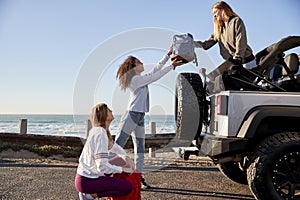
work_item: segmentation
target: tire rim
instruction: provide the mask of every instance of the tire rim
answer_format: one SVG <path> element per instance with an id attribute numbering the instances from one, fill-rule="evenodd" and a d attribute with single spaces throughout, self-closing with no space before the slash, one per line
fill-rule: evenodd
<path id="1" fill-rule="evenodd" d="M 280 196 L 285 199 L 299 199 L 300 197 L 300 152 L 289 152 L 285 154 L 284 154 L 279 157 L 275 163 L 272 175 L 273 184 L 275 189 Z"/>

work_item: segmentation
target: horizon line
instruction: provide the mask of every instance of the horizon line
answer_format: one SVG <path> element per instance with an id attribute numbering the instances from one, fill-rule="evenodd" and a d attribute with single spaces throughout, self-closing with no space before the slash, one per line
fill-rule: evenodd
<path id="1" fill-rule="evenodd" d="M 0 113 L 0 115 L 91 115 L 89 114 L 82 114 L 66 113 Z M 174 115 L 176 114 L 166 113 L 162 114 L 158 113 L 153 113 L 151 114 L 147 113 L 144 115 L 161 115 L 159 116 L 168 115 Z M 122 115 L 125 113 L 114 113 L 114 115 Z"/>

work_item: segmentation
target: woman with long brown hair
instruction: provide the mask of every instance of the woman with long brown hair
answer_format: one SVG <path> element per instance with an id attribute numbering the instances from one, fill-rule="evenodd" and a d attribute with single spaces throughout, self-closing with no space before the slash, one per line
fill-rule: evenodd
<path id="1" fill-rule="evenodd" d="M 214 32 L 211 37 L 203 42 L 199 41 L 196 42 L 196 46 L 204 49 L 205 50 L 209 49 L 217 43 L 219 44 L 220 52 L 221 56 L 226 60 L 228 60 L 235 65 L 243 65 L 245 68 L 250 69 L 256 65 L 254 56 L 252 50 L 248 44 L 245 24 L 241 18 L 237 15 L 227 3 L 223 1 L 219 1 L 214 4 L 212 8 L 212 12 L 214 20 Z"/>
<path id="2" fill-rule="evenodd" d="M 120 123 L 120 127 L 121 131 L 116 138 L 116 143 L 123 147 L 126 143 L 131 134 L 133 142 L 134 148 L 134 157 L 135 165 L 136 169 L 142 173 L 143 169 L 144 159 L 145 144 L 145 140 L 144 117 L 146 112 L 149 112 L 149 94 L 148 85 L 153 82 L 156 81 L 178 66 L 183 64 L 182 61 L 173 60 L 170 66 L 163 67 L 169 59 L 172 52 L 172 48 L 170 48 L 169 52 L 165 55 L 161 61 L 156 64 L 152 70 L 148 73 L 144 75 L 140 74 L 144 71 L 143 63 L 137 58 L 133 56 L 129 56 L 120 66 L 117 72 L 117 76 L 122 90 L 130 89 L 130 99 L 127 112 L 122 116 Z M 145 180 L 142 176 L 142 190 L 150 187 L 145 181 Z"/>
<path id="3" fill-rule="evenodd" d="M 109 176 L 112 174 L 124 172 L 128 173 L 132 173 L 134 169 L 134 164 L 122 147 L 115 143 L 113 140 L 109 130 L 110 124 L 114 118 L 111 110 L 104 103 L 100 103 L 93 108 L 90 115 L 90 119 L 93 127 L 90 131 L 79 159 L 79 163 L 75 180 L 75 186 L 79 193 L 80 199 L 93 199 L 97 197 L 116 196 L 123 196 L 128 194 L 132 191 L 132 186 L 130 182 L 125 180 Z M 108 153 L 111 152 L 117 154 L 118 158 L 113 158 L 115 163 L 122 166 L 113 165 L 111 160 L 108 159 Z"/>

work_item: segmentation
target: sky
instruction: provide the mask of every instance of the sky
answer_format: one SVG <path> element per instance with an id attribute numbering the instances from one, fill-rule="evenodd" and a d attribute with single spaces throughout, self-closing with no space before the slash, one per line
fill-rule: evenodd
<path id="1" fill-rule="evenodd" d="M 134 55 L 142 60 L 145 66 L 145 72 L 149 71 L 154 64 L 158 62 L 167 51 L 171 43 L 173 34 L 191 33 L 196 40 L 205 40 L 213 33 L 213 18 L 211 12 L 211 7 L 216 1 L 206 0 L 174 1 L 142 1 L 134 0 L 128 1 L 80 0 L 76 1 L 70 0 L 55 1 L 51 0 L 0 0 L 0 96 L 0 114 L 82 114 L 89 113 L 93 105 L 100 102 L 105 102 L 111 107 L 115 114 L 121 114 L 126 110 L 128 99 L 128 92 L 121 91 L 116 78 L 116 72 L 119 66 L 128 55 Z M 255 0 L 249 1 L 230 0 L 226 1 L 243 20 L 247 30 L 248 42 L 255 53 L 289 35 L 300 35 L 299 16 L 300 1 L 296 0 Z M 192 64 L 182 66 L 177 70 L 171 72 L 157 82 L 150 85 L 150 114 L 174 114 L 174 90 L 178 73 L 186 71 L 197 71 L 201 67 L 212 69 L 223 61 L 219 53 L 219 47 L 216 45 L 207 51 L 197 50 L 199 66 L 197 67 Z"/>

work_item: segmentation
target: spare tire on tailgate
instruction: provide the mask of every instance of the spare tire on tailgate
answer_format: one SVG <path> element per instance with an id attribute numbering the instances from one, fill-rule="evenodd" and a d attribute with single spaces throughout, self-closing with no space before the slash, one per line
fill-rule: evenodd
<path id="1" fill-rule="evenodd" d="M 193 73 L 180 73 L 177 78 L 176 90 L 175 107 L 176 131 L 176 135 L 178 139 L 183 140 L 190 140 L 197 139 L 201 133 L 202 127 L 204 103 L 205 95 L 205 91 L 203 85 L 202 80 L 199 74 Z"/>

